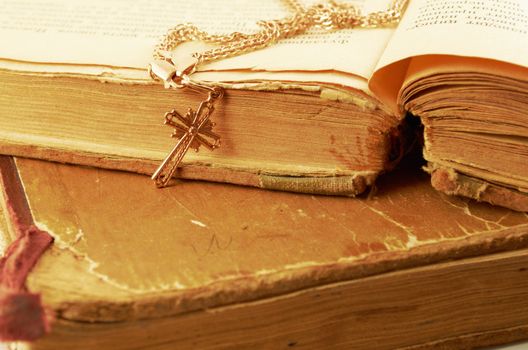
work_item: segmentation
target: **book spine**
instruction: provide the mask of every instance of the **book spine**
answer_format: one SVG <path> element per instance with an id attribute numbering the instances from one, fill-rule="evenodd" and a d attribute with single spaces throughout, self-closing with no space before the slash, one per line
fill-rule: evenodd
<path id="1" fill-rule="evenodd" d="M 257 169 L 253 171 L 245 169 L 222 167 L 209 164 L 188 164 L 178 170 L 176 178 L 217 182 L 248 186 L 271 190 L 275 190 L 313 194 L 349 196 L 357 196 L 373 185 L 380 172 L 372 171 L 358 171 L 340 175 L 322 174 L 310 174 L 305 176 L 294 174 L 290 175 L 266 174 Z M 107 169 L 127 171 L 151 176 L 158 165 L 158 161 L 104 155 L 95 153 L 70 151 L 66 152 L 54 150 L 47 148 L 29 145 L 10 144 L 6 142 L 3 146 L 2 152 L 18 157 L 33 158 L 63 163 L 90 166 Z"/>

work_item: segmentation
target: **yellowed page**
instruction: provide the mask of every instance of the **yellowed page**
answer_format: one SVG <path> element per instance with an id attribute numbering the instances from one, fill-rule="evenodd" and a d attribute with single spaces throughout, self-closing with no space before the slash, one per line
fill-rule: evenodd
<path id="1" fill-rule="evenodd" d="M 406 13 L 381 58 L 369 86 L 386 103 L 396 107 L 396 96 L 405 76 L 408 65 L 407 59 L 424 55 L 447 55 L 482 58 L 500 61 L 528 68 L 528 1 L 524 0 L 411 0 Z"/>
<path id="2" fill-rule="evenodd" d="M 240 0 L 220 1 L 208 0 L 178 1 L 144 0 L 132 1 L 116 0 L 112 1 L 94 0 L 89 2 L 60 0 L 9 0 L 0 2 L 0 58 L 32 62 L 106 66 L 145 69 L 151 58 L 153 48 L 165 31 L 179 23 L 191 22 L 211 33 L 223 33 L 235 31 L 250 32 L 257 30 L 256 21 L 281 18 L 292 14 L 281 0 L 258 0 L 252 1 Z M 270 48 L 238 57 L 217 62 L 203 68 L 210 70 L 244 69 L 270 71 L 339 71 L 369 79 L 379 58 L 392 34 L 393 29 L 369 29 L 365 30 L 346 30 L 330 33 L 315 29 L 300 37 L 286 40 Z M 365 11 L 386 8 L 390 0 L 355 0 L 357 4 L 365 7 Z M 306 6 L 315 1 L 305 1 Z"/>

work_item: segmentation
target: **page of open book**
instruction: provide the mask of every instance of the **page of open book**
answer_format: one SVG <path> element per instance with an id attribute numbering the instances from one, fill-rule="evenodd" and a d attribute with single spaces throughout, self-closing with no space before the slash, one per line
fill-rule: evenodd
<path id="1" fill-rule="evenodd" d="M 177 1 L 143 0 L 132 1 L 120 0 L 93 0 L 88 2 L 77 0 L 8 0 L 0 2 L 0 58 L 14 61 L 47 63 L 46 69 L 51 69 L 49 64 L 62 65 L 59 71 L 65 71 L 64 65 L 70 65 L 66 70 L 80 70 L 82 66 L 126 67 L 145 71 L 151 59 L 153 48 L 167 30 L 181 23 L 192 23 L 211 33 L 252 32 L 258 30 L 257 21 L 282 18 L 291 14 L 291 10 L 281 0 L 237 0 L 221 1 L 209 0 Z M 330 33 L 321 30 L 312 30 L 304 35 L 286 40 L 263 50 L 223 60 L 204 66 L 204 70 L 296 71 L 343 72 L 366 80 L 370 77 L 394 30 L 387 29 L 343 30 Z M 354 3 L 364 8 L 365 12 L 386 9 L 391 0 L 355 0 Z M 314 0 L 304 0 L 303 5 L 313 4 Z M 298 78 L 306 80 L 304 76 L 297 74 Z"/>
<path id="2" fill-rule="evenodd" d="M 381 58 L 369 86 L 381 100 L 395 108 L 397 95 L 402 83 L 406 76 L 410 58 L 428 55 L 447 55 L 482 58 L 504 62 L 522 67 L 528 67 L 528 0 L 411 0 L 403 18 Z"/>

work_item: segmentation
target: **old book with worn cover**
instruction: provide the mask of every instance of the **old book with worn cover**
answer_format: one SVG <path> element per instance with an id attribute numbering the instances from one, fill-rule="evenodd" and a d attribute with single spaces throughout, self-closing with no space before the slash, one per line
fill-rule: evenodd
<path id="1" fill-rule="evenodd" d="M 428 184 L 428 174 L 399 169 L 389 178 L 381 179 L 380 191 L 369 200 L 281 193 L 219 184 L 187 182 L 160 192 L 145 182 L 144 177 L 133 174 L 18 159 L 15 166 L 6 166 L 4 158 L 1 169 L 10 216 L 1 233 L 20 230 L 21 217 L 30 217 L 37 230 L 53 237 L 55 241 L 27 275 L 26 292 L 40 296 L 45 315 L 28 316 L 33 309 L 17 315 L 42 326 L 39 340 L 23 345 L 32 349 L 327 349 L 470 349 L 528 338 L 528 217 L 523 213 L 438 193 Z M 34 329 L 29 321 L 17 334 Z M 1 309 L 0 322 L 6 317 L 6 309 Z M 11 249 L 7 261 L 17 254 Z"/>
<path id="2" fill-rule="evenodd" d="M 447 193 L 459 194 L 524 211 L 528 210 L 528 143 L 527 139 L 528 55 L 526 22 L 527 6 L 523 0 L 471 1 L 448 0 L 441 2 L 411 0 L 398 28 L 344 30 L 330 33 L 317 30 L 263 50 L 207 64 L 194 77 L 206 84 L 217 84 L 229 88 L 214 120 L 223 145 L 213 152 L 188 154 L 177 176 L 304 192 L 354 195 L 371 186 L 379 174 L 392 168 L 409 138 L 401 126 L 406 110 L 422 118 L 425 128 L 424 154 L 435 187 Z M 0 131 L 1 153 L 150 173 L 173 146 L 169 127 L 162 125 L 163 113 L 174 108 L 184 114 L 186 107 L 194 107 L 203 97 L 196 93 L 164 90 L 148 76 L 146 69 L 159 34 L 179 23 L 192 22 L 212 33 L 255 30 L 256 20 L 278 18 L 289 15 L 280 1 L 238 2 L 146 2 L 134 3 L 95 1 L 90 4 L 54 0 L 6 2 L 0 4 L 0 34 L 4 42 L 0 47 Z M 202 46 L 191 44 L 175 50 L 174 61 L 184 61 Z M 364 12 L 384 9 L 390 1 L 358 1 Z"/>

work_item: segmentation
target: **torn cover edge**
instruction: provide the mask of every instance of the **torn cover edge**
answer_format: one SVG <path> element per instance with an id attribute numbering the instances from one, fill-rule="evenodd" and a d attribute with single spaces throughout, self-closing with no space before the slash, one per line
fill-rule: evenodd
<path id="1" fill-rule="evenodd" d="M 431 174 L 431 183 L 434 188 L 449 195 L 455 195 L 467 197 L 474 199 L 480 202 L 485 202 L 504 207 L 521 212 L 528 212 L 528 194 L 480 179 L 465 175 L 451 168 L 444 168 L 433 163 L 429 163 L 425 170 Z"/>
<path id="2" fill-rule="evenodd" d="M 0 156 L 0 181 L 5 208 L 11 222 L 13 240 L 7 248 L 4 255 L 0 260 L 0 341 L 33 341 L 43 336 L 50 331 L 51 314 L 45 310 L 39 293 L 32 293 L 28 291 L 25 284 L 28 275 L 44 252 L 50 247 L 53 241 L 52 236 L 36 227 L 13 158 L 6 156 Z"/>

